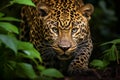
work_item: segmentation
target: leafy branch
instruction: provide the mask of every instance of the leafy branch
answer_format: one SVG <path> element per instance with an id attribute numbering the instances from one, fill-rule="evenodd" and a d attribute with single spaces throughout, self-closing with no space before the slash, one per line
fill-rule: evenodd
<path id="1" fill-rule="evenodd" d="M 16 35 L 19 35 L 19 30 L 17 26 L 11 23 L 12 22 L 21 22 L 22 20 L 13 17 L 7 16 L 5 16 L 5 14 L 1 12 L 0 13 L 0 66 L 1 64 L 0 68 L 1 78 L 6 79 L 26 78 L 29 79 L 40 79 L 38 78 L 45 80 L 48 76 L 48 79 L 54 80 L 52 79 L 57 78 L 62 78 L 63 76 L 58 70 L 51 68 L 47 69 L 39 63 L 42 63 L 42 59 L 39 52 L 34 48 L 33 44 L 32 44 L 29 42 L 24 42 L 17 39 Z M 2 10 L 14 4 L 14 3 L 23 4 L 35 7 L 34 2 L 33 4 L 31 0 L 14 0 L 10 1 L 10 4 L 6 5 L 2 8 L 0 10 Z"/>
<path id="2" fill-rule="evenodd" d="M 91 66 L 96 67 L 98 69 L 103 69 L 109 65 L 111 61 L 116 61 L 118 65 L 120 63 L 119 60 L 120 59 L 119 46 L 118 46 L 120 43 L 120 39 L 116 39 L 112 41 L 111 41 L 101 44 L 101 46 L 106 46 L 110 45 L 112 46 L 104 51 L 103 52 L 103 57 L 102 55 L 101 59 L 96 59 L 91 62 Z"/>
<path id="3" fill-rule="evenodd" d="M 22 4 L 32 6 L 36 7 L 35 6 L 34 2 L 33 4 L 31 0 L 13 0 L 9 2 L 10 3 L 6 5 L 1 8 L 0 7 L 0 11 L 16 3 L 18 4 Z"/>

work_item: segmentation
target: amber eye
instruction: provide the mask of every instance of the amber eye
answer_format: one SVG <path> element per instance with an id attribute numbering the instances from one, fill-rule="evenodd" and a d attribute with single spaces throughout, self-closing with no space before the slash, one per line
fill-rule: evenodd
<path id="1" fill-rule="evenodd" d="M 52 30 L 54 33 L 58 33 L 58 29 L 55 27 L 53 27 Z"/>
<path id="2" fill-rule="evenodd" d="M 78 28 L 73 28 L 72 30 L 72 34 L 76 33 L 78 30 Z"/>

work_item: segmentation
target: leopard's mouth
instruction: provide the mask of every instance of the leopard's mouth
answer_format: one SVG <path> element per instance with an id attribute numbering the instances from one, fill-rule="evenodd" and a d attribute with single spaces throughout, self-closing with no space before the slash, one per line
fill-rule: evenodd
<path id="1" fill-rule="evenodd" d="M 73 54 L 76 49 L 76 48 L 77 47 L 73 48 L 68 49 L 70 50 L 64 51 L 59 48 L 53 47 L 54 50 L 58 59 L 61 60 L 68 60 L 72 58 L 73 56 L 74 58 L 74 54 Z"/>
<path id="2" fill-rule="evenodd" d="M 56 57 L 60 60 L 68 60 L 72 58 L 72 56 L 63 54 L 64 55 L 59 55 Z"/>

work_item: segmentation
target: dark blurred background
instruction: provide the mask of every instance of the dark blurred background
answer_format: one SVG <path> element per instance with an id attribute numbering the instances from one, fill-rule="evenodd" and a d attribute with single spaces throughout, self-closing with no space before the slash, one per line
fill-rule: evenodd
<path id="1" fill-rule="evenodd" d="M 119 38 L 120 33 L 119 31 L 120 27 L 119 29 L 120 15 L 120 7 L 119 3 L 120 1 L 118 0 L 95 0 L 97 1 L 93 0 L 87 0 L 87 2 L 89 2 L 93 4 L 95 8 L 95 9 L 91 22 L 91 28 L 92 32 L 91 30 L 93 37 L 93 39 L 96 43 L 96 41 L 99 42 L 104 41 L 102 42 L 112 40 L 116 38 Z"/>
<path id="2" fill-rule="evenodd" d="M 102 47 L 100 47 L 100 44 L 116 39 L 120 38 L 120 0 L 84 0 L 86 4 L 87 3 L 92 3 L 94 6 L 95 10 L 92 16 L 90 23 L 92 37 L 94 46 L 94 48 L 92 56 L 95 58 L 97 58 L 98 55 L 98 58 L 101 54 L 103 50 L 102 51 Z"/>

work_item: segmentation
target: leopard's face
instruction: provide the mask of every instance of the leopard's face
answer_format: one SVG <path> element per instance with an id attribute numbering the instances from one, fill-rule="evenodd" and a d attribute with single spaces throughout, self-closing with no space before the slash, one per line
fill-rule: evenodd
<path id="1" fill-rule="evenodd" d="M 38 50 L 38 51 L 42 51 L 43 53 L 47 54 L 47 49 L 50 49 L 49 52 L 52 52 L 56 53 L 57 58 L 61 60 L 65 60 L 69 59 L 74 56 L 76 50 L 81 43 L 81 42 L 87 38 L 90 33 L 88 22 L 93 11 L 93 6 L 90 4 L 83 5 L 82 0 L 33 0 L 36 4 L 36 8 L 28 7 L 23 9 L 23 17 L 27 17 L 27 23 L 29 27 L 30 25 L 30 31 L 29 33 L 30 37 L 29 37 L 31 42 L 33 43 Z M 25 30 L 23 27 L 23 31 Z M 27 35 L 26 33 L 23 35 Z M 26 24 L 25 22 L 24 24 Z M 52 51 L 51 50 L 52 47 Z"/>
<path id="2" fill-rule="evenodd" d="M 78 44 L 83 40 L 84 40 L 86 36 L 89 32 L 87 20 L 85 17 L 83 17 L 80 13 L 75 16 L 74 17 L 72 21 L 69 19 L 65 21 L 57 20 L 55 20 L 51 18 L 46 19 L 45 24 L 46 32 L 44 33 L 47 33 L 43 35 L 45 36 L 44 38 L 50 43 L 52 48 L 54 49 L 57 54 L 57 56 L 58 58 L 63 60 L 71 58 L 74 54 L 73 53 L 77 48 Z M 63 17 L 63 19 L 63 20 L 65 19 Z M 63 16 L 65 15 L 60 15 Z"/>
<path id="3" fill-rule="evenodd" d="M 79 47 L 77 46 L 83 41 L 81 40 L 85 40 L 90 31 L 89 28 L 88 22 L 90 17 L 90 14 L 87 14 L 85 11 L 83 14 L 84 9 L 90 8 L 91 10 L 92 6 L 90 5 L 86 5 L 88 6 L 81 7 L 81 9 L 77 9 L 77 5 L 76 7 L 74 6 L 73 8 L 69 8 L 70 5 L 67 5 L 66 8 L 62 6 L 59 6 L 56 10 L 56 8 L 47 9 L 47 6 L 42 7 L 40 8 L 39 6 L 41 13 L 45 14 L 47 14 L 42 17 L 42 18 L 44 29 L 44 33 L 43 31 L 44 38 L 51 46 L 56 54 L 58 58 L 58 59 L 62 60 L 66 60 L 69 59 L 74 56 L 75 52 L 74 54 L 75 50 Z M 62 3 L 61 5 L 63 5 Z M 57 4 L 58 6 L 58 3 Z M 48 11 L 50 12 L 47 12 Z"/>

